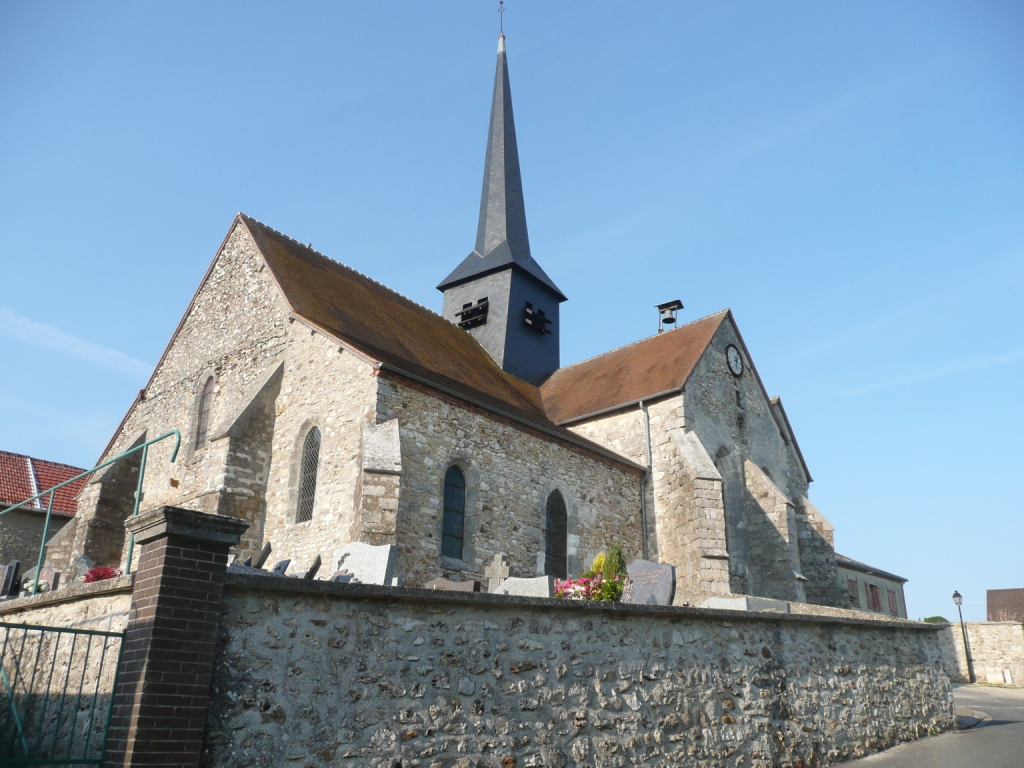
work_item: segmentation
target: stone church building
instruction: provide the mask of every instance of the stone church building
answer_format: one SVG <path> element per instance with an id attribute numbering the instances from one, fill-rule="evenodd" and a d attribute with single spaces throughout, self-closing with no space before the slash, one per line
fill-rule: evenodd
<path id="1" fill-rule="evenodd" d="M 580 574 L 593 556 L 618 540 L 630 556 L 673 563 L 678 577 L 677 602 L 743 594 L 846 607 L 849 601 L 838 584 L 831 525 L 807 498 L 811 477 L 780 400 L 767 394 L 731 312 L 727 310 L 570 366 L 560 367 L 560 305 L 566 297 L 530 253 L 504 42 L 500 37 L 476 246 L 440 284 L 444 308 L 440 315 L 242 213 L 236 217 L 157 366 L 113 436 L 102 461 L 171 429 L 181 430 L 183 447 L 175 463 L 169 461 L 172 440 L 153 445 L 145 471 L 142 510 L 165 504 L 246 519 L 252 523 L 236 554 L 242 560 L 272 541 L 274 560 L 291 558 L 291 573 L 301 572 L 320 554 L 330 576 L 332 552 L 352 541 L 397 545 L 399 575 L 412 587 L 440 576 L 480 579 L 495 553 L 507 554 L 516 576 Z M 131 512 L 140 463 L 138 453 L 97 475 L 80 494 L 77 516 L 50 543 L 49 563 L 68 569 L 126 561 L 125 519 Z"/>

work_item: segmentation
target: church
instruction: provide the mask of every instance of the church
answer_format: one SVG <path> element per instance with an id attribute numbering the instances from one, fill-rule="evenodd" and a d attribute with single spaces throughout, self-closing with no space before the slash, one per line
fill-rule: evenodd
<path id="1" fill-rule="evenodd" d="M 531 254 L 503 34 L 499 42 L 475 248 L 437 286 L 444 298 L 441 315 L 242 213 L 235 218 L 149 380 L 110 439 L 101 462 L 174 428 L 182 434 L 181 452 L 171 463 L 171 440 L 152 445 L 145 468 L 141 509 L 169 505 L 246 519 L 251 525 L 234 554 L 242 561 L 272 541 L 275 559 L 289 558 L 300 573 L 319 556 L 330 566 L 331 553 L 351 542 L 396 545 L 398 575 L 412 588 L 442 575 L 455 580 L 479 579 L 496 553 L 508 556 L 514 576 L 578 576 L 594 556 L 619 541 L 629 556 L 674 564 L 677 603 L 744 594 L 846 608 L 850 600 L 838 581 L 832 526 L 807 498 L 810 474 L 779 398 L 769 396 L 729 309 L 674 328 L 678 301 L 658 307 L 669 330 L 573 365 L 560 366 L 560 304 L 568 299 Z M 141 459 L 139 452 L 95 475 L 80 493 L 77 515 L 49 544 L 48 564 L 68 571 L 129 560 L 124 521 L 132 512 Z"/>

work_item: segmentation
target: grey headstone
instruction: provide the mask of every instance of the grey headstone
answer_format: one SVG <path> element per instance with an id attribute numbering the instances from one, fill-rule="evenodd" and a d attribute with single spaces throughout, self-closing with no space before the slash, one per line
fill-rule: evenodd
<path id="1" fill-rule="evenodd" d="M 322 565 L 322 560 L 319 554 L 318 554 L 312 564 L 303 577 L 306 580 L 312 580 Z"/>
<path id="2" fill-rule="evenodd" d="M 658 563 L 639 559 L 631 562 L 627 567 L 627 573 L 631 581 L 629 602 L 634 604 L 657 605 L 671 605 L 674 597 L 676 580 L 674 566 L 667 563 Z"/>
<path id="3" fill-rule="evenodd" d="M 480 583 L 472 580 L 468 581 L 454 581 L 442 577 L 436 578 L 425 584 L 423 588 L 438 590 L 446 590 L 466 592 L 478 592 L 480 589 Z"/>
<path id="4" fill-rule="evenodd" d="M 502 582 L 511 576 L 511 569 L 508 557 L 501 553 L 495 554 L 491 565 L 484 568 L 484 573 L 488 580 L 488 592 L 492 593 L 496 593 Z"/>
<path id="5" fill-rule="evenodd" d="M 352 576 L 352 583 L 375 584 L 389 586 L 393 585 L 397 548 L 393 545 L 374 546 L 360 542 L 353 542 L 333 552 L 333 565 L 336 570 L 346 569 Z"/>
<path id="6" fill-rule="evenodd" d="M 60 577 L 60 573 L 49 567 L 43 567 L 39 572 L 39 595 L 55 590 L 59 585 Z M 37 569 L 33 567 L 21 575 L 20 579 L 22 592 L 25 594 L 32 594 L 36 585 L 35 581 Z"/>
<path id="7" fill-rule="evenodd" d="M 543 576 L 534 578 L 524 578 L 512 577 L 504 580 L 495 593 L 529 597 L 536 597 L 549 598 L 554 597 L 554 576 Z"/>
<path id="8" fill-rule="evenodd" d="M 290 559 L 284 559 L 286 560 L 279 561 L 274 567 L 272 572 L 277 575 L 284 575 L 291 561 Z"/>
<path id="9" fill-rule="evenodd" d="M 789 613 L 790 607 L 787 601 L 767 598 L 747 596 L 710 598 L 701 603 L 700 607 L 705 608 L 724 610 L 751 611 L 759 611 Z"/>
<path id="10" fill-rule="evenodd" d="M 266 542 L 263 547 L 253 567 L 258 568 L 256 569 L 262 568 L 268 559 L 272 551 L 272 546 L 270 542 Z"/>

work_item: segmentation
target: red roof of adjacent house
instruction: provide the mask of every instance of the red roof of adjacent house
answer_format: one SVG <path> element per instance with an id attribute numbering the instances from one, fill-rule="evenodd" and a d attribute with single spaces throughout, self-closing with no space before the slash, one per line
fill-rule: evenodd
<path id="1" fill-rule="evenodd" d="M 80 468 L 0 450 L 0 509 L 15 505 L 71 478 L 86 471 Z M 53 506 L 55 512 L 73 516 L 77 509 L 77 496 L 86 481 L 86 477 L 56 491 Z M 48 501 L 45 497 L 36 501 L 29 508 L 46 510 Z"/>

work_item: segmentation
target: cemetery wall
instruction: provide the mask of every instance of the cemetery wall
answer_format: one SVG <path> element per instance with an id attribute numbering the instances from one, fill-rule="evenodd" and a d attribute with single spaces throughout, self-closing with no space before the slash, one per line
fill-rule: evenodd
<path id="1" fill-rule="evenodd" d="M 835 617 L 773 615 L 667 607 L 610 605 L 314 582 L 228 574 L 203 758 L 207 766 L 356 765 L 456 767 L 676 765 L 687 764 L 757 767 L 831 764 L 954 727 L 951 687 L 944 672 L 936 627 L 898 620 L 865 622 Z"/>
<path id="2" fill-rule="evenodd" d="M 1017 622 L 966 622 L 976 678 L 978 682 L 1000 685 L 1007 684 L 1024 688 L 1024 624 Z M 943 664 L 947 674 L 952 680 L 963 682 L 968 681 L 968 669 L 961 627 L 956 623 L 944 625 L 939 638 L 943 652 Z"/>
<path id="3" fill-rule="evenodd" d="M 508 555 L 515 577 L 543 575 L 545 512 L 548 496 L 557 489 L 564 498 L 568 512 L 568 573 L 577 575 L 588 567 L 593 557 L 617 540 L 632 557 L 642 556 L 643 545 L 639 522 L 643 471 L 539 433 L 403 378 L 382 373 L 378 378 L 377 422 L 399 420 L 402 469 L 396 544 L 399 550 L 399 574 L 411 585 L 421 585 L 441 574 L 483 580 L 483 568 L 498 553 Z M 465 548 L 462 561 L 440 557 L 444 475 L 453 463 L 462 469 L 467 482 Z"/>
<path id="4" fill-rule="evenodd" d="M 0 622 L 119 632 L 126 628 L 131 598 L 133 576 L 129 575 L 96 583 L 67 585 L 54 592 L 0 602 Z"/>

